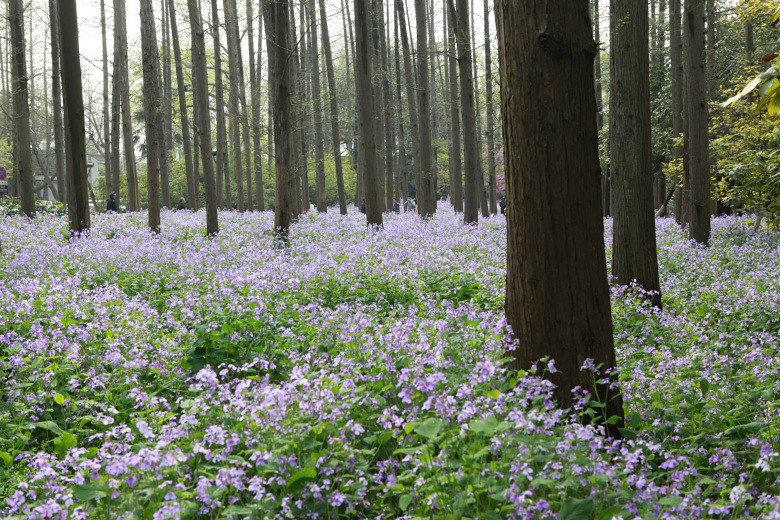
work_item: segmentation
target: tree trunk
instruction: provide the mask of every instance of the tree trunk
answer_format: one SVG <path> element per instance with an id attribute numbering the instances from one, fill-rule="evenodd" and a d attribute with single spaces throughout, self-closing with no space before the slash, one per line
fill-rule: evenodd
<path id="1" fill-rule="evenodd" d="M 111 98 L 111 168 L 114 190 L 116 193 L 117 207 L 119 207 L 120 194 L 120 146 L 121 124 L 121 102 L 119 84 L 119 69 L 118 50 L 115 45 L 113 56 L 112 75 Z"/>
<path id="2" fill-rule="evenodd" d="M 376 143 L 374 124 L 375 115 L 371 84 L 369 29 L 369 15 L 368 0 L 355 0 L 355 23 L 356 45 L 355 65 L 356 79 L 356 94 L 358 98 L 359 116 L 359 133 L 361 141 L 360 154 L 364 174 L 366 219 L 369 226 L 383 226 L 381 191 L 378 186 Z"/>
<path id="3" fill-rule="evenodd" d="M 235 0 L 223 0 L 225 15 L 227 38 L 229 81 L 229 132 L 232 148 L 232 152 L 237 188 L 237 206 L 239 212 L 245 212 L 242 158 L 240 113 L 239 102 L 238 40 L 237 27 L 237 20 L 234 26 L 234 20 L 238 19 L 234 4 Z"/>
<path id="4" fill-rule="evenodd" d="M 28 78 L 26 65 L 23 8 L 23 0 L 9 0 L 8 7 L 8 20 L 10 29 L 11 45 L 12 52 L 11 61 L 14 119 L 16 166 L 16 180 L 18 184 L 21 202 L 21 210 L 27 217 L 32 218 L 35 214 L 35 204 L 33 180 L 32 154 L 30 130 L 30 110 L 28 102 Z M 64 62 L 70 66 L 74 65 Z M 87 228 L 89 223 L 87 218 Z"/>
<path id="5" fill-rule="evenodd" d="M 479 177 L 479 164 L 480 156 L 477 148 L 476 121 L 473 86 L 468 8 L 467 0 L 458 0 L 457 11 L 453 0 L 449 0 L 452 24 L 455 30 L 458 53 L 458 61 L 461 101 L 461 109 L 463 120 L 465 172 L 464 224 L 477 223 L 479 217 L 480 203 L 480 193 L 484 188 Z"/>
<path id="6" fill-rule="evenodd" d="M 753 28 L 753 24 L 750 22 L 745 22 L 744 30 L 745 42 L 745 49 L 746 57 L 748 64 L 752 64 L 753 56 L 755 52 L 754 33 Z"/>
<path id="7" fill-rule="evenodd" d="M 53 116 L 55 159 L 55 170 L 57 174 L 57 189 L 60 202 L 67 203 L 68 199 L 66 188 L 66 175 L 64 151 L 64 142 L 62 112 L 61 73 L 59 25 L 56 4 L 56 0 L 49 0 L 49 7 L 51 34 L 52 83 Z"/>
<path id="8" fill-rule="evenodd" d="M 485 57 L 486 75 L 485 79 L 486 93 L 486 132 L 487 146 L 488 182 L 490 194 L 490 211 L 493 215 L 498 213 L 497 202 L 497 182 L 496 177 L 494 123 L 493 89 L 492 64 L 490 35 L 489 24 L 489 4 L 488 0 L 484 0 L 484 19 L 485 41 Z"/>
<path id="9" fill-rule="evenodd" d="M 181 124 L 182 138 L 182 142 L 184 150 L 185 168 L 187 183 L 190 210 L 197 211 L 199 205 L 198 196 L 198 189 L 199 179 L 195 176 L 193 168 L 189 119 L 186 100 L 186 87 L 184 78 L 182 61 L 175 7 L 174 0 L 165 0 L 167 4 L 168 14 L 171 30 L 171 37 L 173 45 L 174 59 Z"/>
<path id="10" fill-rule="evenodd" d="M 254 18 L 252 0 L 247 0 L 246 4 L 247 20 L 247 32 L 249 47 L 250 80 L 251 112 L 251 123 L 255 171 L 255 184 L 257 211 L 264 211 L 263 173 L 261 139 L 260 112 L 260 81 L 262 61 L 261 43 L 262 39 L 262 23 L 258 23 L 258 31 L 257 52 L 255 56 L 254 37 Z M 258 11 L 258 21 L 261 15 Z M 247 186 L 250 191 L 252 186 Z"/>
<path id="11" fill-rule="evenodd" d="M 220 207 L 232 208 L 232 200 L 227 162 L 228 163 L 225 124 L 224 98 L 221 55 L 221 41 L 219 31 L 220 24 L 218 10 L 217 0 L 211 0 L 212 25 L 214 56 L 213 54 L 215 103 L 216 107 L 216 137 L 217 141 L 216 146 L 216 192 Z"/>
<path id="12" fill-rule="evenodd" d="M 486 187 L 484 176 L 484 167 L 481 154 L 482 146 L 482 133 L 481 113 L 479 101 L 479 81 L 478 66 L 476 54 L 476 44 L 474 14 L 474 9 L 471 9 L 471 22 L 469 38 L 472 52 L 471 51 L 473 70 L 473 86 L 475 109 L 475 121 L 476 131 L 478 160 L 477 160 L 480 191 L 480 206 L 483 218 L 490 217 L 490 208 L 497 206 L 494 196 L 491 205 L 490 196 L 488 192 L 489 187 Z M 469 3 L 466 7 L 470 7 Z"/>
<path id="13" fill-rule="evenodd" d="M 403 52 L 404 69 L 407 98 L 409 113 L 415 183 L 415 195 L 419 198 L 419 186 L 421 167 L 421 148 L 415 86 L 415 76 L 413 72 L 413 67 L 411 59 L 411 51 L 407 31 L 406 16 L 405 18 L 403 0 L 396 0 L 396 11 L 399 22 Z"/>
<path id="14" fill-rule="evenodd" d="M 114 185 L 114 181 L 111 156 L 112 158 L 110 125 L 109 84 L 108 59 L 106 29 L 105 0 L 100 0 L 101 32 L 102 41 L 103 89 L 103 133 L 104 155 L 105 184 L 106 188 L 106 199 L 108 199 L 109 193 L 116 190 L 118 186 Z"/>
<path id="15" fill-rule="evenodd" d="M 135 158 L 135 148 L 132 124 L 132 118 L 129 91 L 129 81 L 127 39 L 127 27 L 125 5 L 125 0 L 114 0 L 115 45 L 117 45 L 119 56 L 119 86 L 122 109 L 122 127 L 128 197 L 127 207 L 128 211 L 140 211 L 140 201 L 137 172 Z"/>
<path id="16" fill-rule="evenodd" d="M 649 66 L 649 26 L 647 4 L 644 0 L 611 0 L 610 5 L 610 93 L 610 134 L 613 138 L 610 147 L 612 210 L 614 221 L 612 259 L 612 274 L 618 284 L 628 286 L 634 281 L 646 291 L 651 292 L 650 300 L 655 307 L 662 307 L 657 265 L 653 192 Z"/>
<path id="17" fill-rule="evenodd" d="M 58 0 L 58 14 L 62 70 L 63 101 L 65 110 L 66 140 L 67 157 L 66 162 L 68 185 L 70 230 L 78 235 L 91 227 L 88 194 L 88 182 L 86 168 L 86 144 L 82 81 L 81 73 L 76 5 L 76 0 Z"/>
<path id="18" fill-rule="evenodd" d="M 158 162 L 160 157 L 161 109 L 160 87 L 158 81 L 160 77 L 160 64 L 156 36 L 154 14 L 151 0 L 140 0 L 143 85 L 145 120 L 147 163 L 148 213 L 148 223 L 150 230 L 154 233 L 160 233 L 160 195 L 159 191 L 160 175 L 160 167 Z"/>
<path id="19" fill-rule="evenodd" d="M 208 80 L 205 51 L 205 38 L 199 5 L 197 0 L 188 0 L 188 4 L 191 32 L 193 95 L 193 103 L 197 108 L 194 112 L 196 141 L 200 144 L 200 148 L 204 177 L 206 213 L 206 233 L 210 236 L 216 235 L 219 231 L 218 218 L 218 201 L 216 191 L 214 175 L 214 164 L 212 154 L 208 86 Z"/>
<path id="20" fill-rule="evenodd" d="M 399 156 L 399 166 L 398 171 L 400 188 L 401 203 L 403 204 L 409 195 L 408 184 L 408 161 L 406 155 L 406 145 L 404 128 L 403 109 L 403 102 L 401 84 L 400 47 L 400 40 L 399 17 L 394 15 L 395 43 L 396 93 L 398 101 Z"/>
<path id="21" fill-rule="evenodd" d="M 322 111 L 320 77 L 319 53 L 317 37 L 315 4 L 314 0 L 308 0 L 307 11 L 308 22 L 310 30 L 311 52 L 311 73 L 315 142 L 316 204 L 318 212 L 327 212 L 327 205 L 325 179 L 324 148 L 324 140 L 322 122 Z M 322 25 L 326 26 L 326 19 L 321 16 Z"/>
<path id="22" fill-rule="evenodd" d="M 335 79 L 328 26 L 324 0 L 319 0 L 320 17 L 322 25 L 322 42 L 325 58 L 328 86 L 328 95 L 330 104 L 331 126 L 334 159 L 335 165 L 337 184 L 340 214 L 347 215 L 346 196 L 343 175 L 343 170 L 341 152 L 341 139 L 339 129 L 337 94 L 335 83 Z M 347 62 L 347 74 L 349 70 L 349 65 Z"/>
<path id="23" fill-rule="evenodd" d="M 387 44 L 386 23 L 384 12 L 383 0 L 377 0 L 377 13 L 379 24 L 379 50 L 381 57 L 380 62 L 380 66 L 383 106 L 384 136 L 384 141 L 385 145 L 384 156 L 385 204 L 388 212 L 393 210 L 394 188 L 393 157 L 393 131 L 391 105 L 388 58 Z"/>
<path id="24" fill-rule="evenodd" d="M 434 174 L 432 160 L 432 149 L 431 116 L 429 82 L 428 55 L 427 16 L 425 0 L 415 0 L 415 5 L 417 28 L 417 53 L 418 83 L 417 88 L 419 107 L 419 124 L 420 164 L 418 190 L 418 200 L 419 214 L 424 218 L 433 215 L 436 211 L 436 202 L 434 188 Z"/>
<path id="25" fill-rule="evenodd" d="M 686 132 L 685 139 L 688 156 L 688 165 L 684 172 L 683 186 L 690 199 L 684 202 L 690 238 L 701 244 L 708 244 L 710 236 L 710 176 L 708 122 L 707 82 L 705 52 L 704 0 L 685 0 L 684 25 L 684 44 L 686 115 Z"/>
<path id="26" fill-rule="evenodd" d="M 167 19 L 165 5 L 165 0 L 161 0 L 162 15 L 161 19 L 162 31 L 162 55 L 161 64 L 157 69 L 160 74 L 158 84 L 161 95 L 158 128 L 160 184 L 162 207 L 172 207 L 170 195 L 169 162 L 169 150 L 171 149 L 172 133 L 168 131 L 172 124 L 171 78 L 170 63 L 168 55 L 169 51 L 169 41 L 167 31 Z"/>
<path id="27" fill-rule="evenodd" d="M 527 368 L 545 355 L 554 358 L 557 371 L 546 376 L 556 385 L 554 393 L 563 409 L 574 405 L 577 398 L 571 390 L 580 386 L 605 405 L 604 419 L 617 416 L 617 423 L 606 427 L 613 436 L 623 424 L 622 398 L 617 391 L 595 381 L 592 372 L 579 370 L 588 359 L 604 373 L 616 367 L 599 198 L 599 169 L 593 70 L 594 43 L 589 21 L 587 0 L 563 0 L 541 4 L 532 0 L 500 0 L 496 5 L 500 12 L 499 51 L 502 56 L 501 91 L 508 208 L 506 317 L 519 343 L 511 353 L 514 369 Z M 614 371 L 608 379 L 618 381 Z"/>
<path id="28" fill-rule="evenodd" d="M 672 138 L 677 139 L 683 136 L 683 56 L 681 28 L 681 0 L 670 0 L 669 14 L 670 66 L 672 116 Z M 674 201 L 674 209 L 675 219 L 678 224 L 683 224 L 682 191 L 679 187 L 680 181 L 679 175 L 675 175 L 672 180 L 675 186 Z M 682 159 L 683 145 L 674 145 L 674 158 L 678 160 Z"/>
<path id="29" fill-rule="evenodd" d="M 274 230 L 280 237 L 287 237 L 291 220 L 292 171 L 291 100 L 290 92 L 291 88 L 290 59 L 291 55 L 289 33 L 290 26 L 289 5 L 287 0 L 274 0 L 263 4 L 266 33 L 266 43 L 269 59 L 269 91 L 271 95 L 270 103 L 273 107 L 276 181 L 275 196 L 275 211 Z"/>

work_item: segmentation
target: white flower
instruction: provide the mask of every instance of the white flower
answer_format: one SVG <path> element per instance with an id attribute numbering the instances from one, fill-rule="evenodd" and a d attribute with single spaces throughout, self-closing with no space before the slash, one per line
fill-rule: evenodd
<path id="1" fill-rule="evenodd" d="M 729 500 L 733 503 L 739 502 L 741 498 L 745 495 L 746 491 L 746 487 L 740 484 L 732 488 L 729 496 Z"/>

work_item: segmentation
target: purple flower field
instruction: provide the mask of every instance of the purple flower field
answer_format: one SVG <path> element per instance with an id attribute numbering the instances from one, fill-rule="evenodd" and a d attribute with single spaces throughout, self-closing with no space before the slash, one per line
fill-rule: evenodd
<path id="1" fill-rule="evenodd" d="M 622 442 L 602 437 L 600 426 L 582 426 L 582 416 L 599 414 L 599 403 L 583 395 L 579 409 L 563 413 L 554 406 L 548 384 L 538 376 L 555 364 L 541 359 L 535 370 L 512 375 L 502 367 L 510 343 L 503 314 L 506 227 L 500 215 L 466 228 L 452 211 L 443 207 L 429 223 L 409 214 L 386 215 L 383 231 L 368 231 L 362 214 L 305 214 L 291 230 L 289 247 L 281 247 L 271 235 L 272 213 L 221 213 L 219 236 L 206 239 L 204 213 L 163 211 L 162 234 L 154 237 L 145 226 L 145 214 L 95 215 L 90 238 L 67 240 L 67 222 L 42 216 L 30 222 L 16 217 L 0 220 L 0 519 L 259 519 L 263 518 L 490 519 L 780 518 L 780 313 L 780 236 L 766 231 L 753 236 L 739 218 L 715 219 L 711 247 L 697 248 L 669 219 L 656 221 L 665 311 L 650 310 L 630 288 L 613 287 L 613 318 L 629 430 Z M 606 244 L 611 245 L 611 221 L 606 221 Z"/>

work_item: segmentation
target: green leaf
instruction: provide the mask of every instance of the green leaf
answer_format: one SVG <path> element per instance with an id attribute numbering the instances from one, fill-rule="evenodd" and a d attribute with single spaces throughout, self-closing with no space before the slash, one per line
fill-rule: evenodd
<path id="1" fill-rule="evenodd" d="M 292 493 L 296 493 L 301 490 L 307 482 L 314 481 L 316 478 L 316 469 L 311 466 L 306 466 L 293 475 L 287 482 L 288 491 Z"/>
<path id="2" fill-rule="evenodd" d="M 495 432 L 498 425 L 498 422 L 495 416 L 491 416 L 484 420 L 475 420 L 469 422 L 469 429 L 475 433 L 487 436 L 492 436 Z"/>
<path id="3" fill-rule="evenodd" d="M 54 399 L 57 404 L 62 405 L 64 404 L 65 398 L 62 394 L 58 393 L 56 393 Z"/>
<path id="4" fill-rule="evenodd" d="M 0 459 L 2 459 L 5 464 L 6 467 L 10 468 L 13 464 L 13 458 L 9 453 L 5 452 L 0 452 Z"/>
<path id="5" fill-rule="evenodd" d="M 570 498 L 564 504 L 559 513 L 560 520 L 590 520 L 593 508 L 593 503 L 591 498 L 581 500 Z"/>
<path id="6" fill-rule="evenodd" d="M 80 501 L 98 500 L 108 496 L 104 490 L 104 487 L 94 484 L 83 484 L 75 487 L 74 494 Z"/>
<path id="7" fill-rule="evenodd" d="M 702 377 L 699 381 L 700 388 L 702 395 L 702 399 L 706 399 L 707 396 L 710 388 L 710 384 L 708 380 L 706 378 Z"/>
<path id="8" fill-rule="evenodd" d="M 615 506 L 613 505 L 599 512 L 595 518 L 598 520 L 612 520 L 615 516 L 620 518 L 624 517 L 620 514 L 624 511 L 620 506 Z"/>
<path id="9" fill-rule="evenodd" d="M 60 456 L 64 456 L 67 451 L 71 448 L 77 446 L 77 438 L 72 434 L 68 432 L 63 432 L 61 435 L 53 440 L 57 452 Z"/>
<path id="10" fill-rule="evenodd" d="M 637 434 L 631 429 L 625 428 L 618 428 L 619 433 L 621 434 L 624 439 L 630 440 L 634 440 L 637 438 Z"/>
<path id="11" fill-rule="evenodd" d="M 488 520 L 501 520 L 502 518 L 500 515 L 493 511 L 487 511 L 481 515 L 481 519 Z"/>
<path id="12" fill-rule="evenodd" d="M 63 431 L 55 422 L 51 421 L 43 421 L 39 422 L 32 423 L 34 427 L 45 429 L 50 431 L 59 435 L 63 433 Z"/>
<path id="13" fill-rule="evenodd" d="M 676 496 L 669 496 L 659 500 L 659 504 L 668 506 L 672 507 L 676 507 L 683 502 L 682 497 Z"/>
<path id="14" fill-rule="evenodd" d="M 414 426 L 414 431 L 422 436 L 430 439 L 434 438 L 438 435 L 442 428 L 443 424 L 440 420 L 433 418 L 430 418 Z"/>
<path id="15" fill-rule="evenodd" d="M 734 426 L 728 429 L 724 432 L 725 436 L 741 438 L 746 437 L 751 434 L 755 434 L 765 429 L 769 426 L 767 423 L 757 422 L 752 422 L 746 424 Z"/>
<path id="16" fill-rule="evenodd" d="M 500 397 L 500 393 L 499 390 L 495 389 L 493 390 L 492 390 L 485 395 L 490 398 L 497 399 Z"/>
<path id="17" fill-rule="evenodd" d="M 399 500 L 399 507 L 404 511 L 406 511 L 409 506 L 414 498 L 414 494 L 404 494 Z"/>

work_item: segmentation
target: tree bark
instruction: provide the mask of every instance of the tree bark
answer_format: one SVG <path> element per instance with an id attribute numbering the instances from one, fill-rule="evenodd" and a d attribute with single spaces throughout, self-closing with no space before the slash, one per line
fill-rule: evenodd
<path id="1" fill-rule="evenodd" d="M 161 101 L 159 81 L 160 75 L 160 64 L 156 36 L 154 14 L 151 0 L 140 0 L 140 8 L 143 82 L 146 140 L 147 165 L 148 211 L 148 223 L 150 230 L 154 233 L 160 233 L 160 195 L 159 191 L 160 175 L 160 166 L 158 161 L 160 157 L 161 109 Z"/>
<path id="2" fill-rule="evenodd" d="M 554 358 L 557 371 L 546 375 L 556 386 L 554 393 L 561 407 L 568 408 L 575 404 L 574 387 L 586 389 L 604 405 L 605 419 L 617 415 L 617 424 L 607 426 L 609 434 L 618 435 L 617 428 L 623 426 L 622 397 L 607 384 L 595 384 L 591 372 L 579 370 L 587 359 L 604 372 L 616 369 L 599 197 L 599 182 L 593 66 L 595 47 L 589 22 L 588 0 L 563 0 L 541 4 L 532 0 L 500 0 L 496 5 L 500 12 L 499 51 L 502 56 L 501 94 L 507 182 L 508 220 L 506 316 L 519 343 L 511 353 L 514 369 L 527 368 L 546 355 Z M 618 375 L 613 371 L 608 378 L 615 383 Z"/>
<path id="3" fill-rule="evenodd" d="M 710 236 L 710 181 L 707 82 L 705 50 L 704 9 L 704 0 L 685 0 L 684 25 L 684 45 L 686 116 L 686 148 L 689 157 L 687 167 L 684 172 L 683 186 L 689 200 L 684 202 L 690 238 L 701 244 L 708 244 Z"/>
<path id="4" fill-rule="evenodd" d="M 214 65 L 214 83 L 216 114 L 216 154 L 215 158 L 216 164 L 216 191 L 220 207 L 232 208 L 232 198 L 229 177 L 225 123 L 224 97 L 222 73 L 221 42 L 219 31 L 220 25 L 217 0 L 211 0 L 212 26 L 214 53 L 213 57 Z"/>
<path id="5" fill-rule="evenodd" d="M 376 141 L 374 122 L 375 115 L 371 84 L 370 57 L 368 0 L 355 0 L 355 23 L 356 45 L 355 65 L 356 79 L 356 94 L 358 98 L 359 116 L 359 134 L 361 139 L 360 156 L 364 173 L 366 218 L 368 226 L 383 226 L 381 191 L 378 188 Z"/>
<path id="6" fill-rule="evenodd" d="M 336 174 L 339 205 L 340 214 L 347 215 L 346 195 L 344 183 L 341 150 L 342 143 L 340 135 L 335 77 L 330 43 L 329 30 L 327 20 L 324 0 L 319 0 L 320 17 L 322 26 L 322 42 L 325 58 L 328 86 L 328 95 L 330 106 L 332 142 Z M 349 65 L 347 61 L 347 74 L 349 71 Z M 348 53 L 348 47 L 346 51 Z"/>
<path id="7" fill-rule="evenodd" d="M 140 211 L 140 201 L 133 134 L 131 109 L 129 93 L 129 82 L 127 40 L 127 28 L 125 4 L 125 0 L 114 0 L 115 45 L 118 49 L 119 67 L 119 86 L 122 110 L 122 124 L 123 144 L 128 195 L 127 211 Z"/>
<path id="8" fill-rule="evenodd" d="M 246 0 L 247 22 L 247 33 L 249 49 L 251 110 L 251 119 L 252 141 L 254 157 L 254 171 L 257 211 L 264 211 L 263 173 L 260 118 L 260 82 L 262 59 L 261 45 L 262 37 L 262 23 L 258 23 L 258 32 L 257 51 L 255 55 L 254 38 L 254 16 L 252 4 L 252 0 Z M 258 11 L 258 21 L 261 15 Z M 250 191 L 252 186 L 247 186 Z"/>
<path id="9" fill-rule="evenodd" d="M 62 68 L 63 101 L 65 110 L 66 140 L 67 157 L 66 162 L 68 185 L 70 230 L 78 235 L 91 227 L 88 194 L 88 182 L 86 168 L 86 144 L 82 81 L 81 73 L 76 5 L 76 0 L 58 0 L 58 14 Z"/>
<path id="10" fill-rule="evenodd" d="M 436 201 L 434 187 L 434 175 L 432 159 L 432 144 L 428 57 L 427 14 L 424 0 L 415 0 L 415 7 L 417 27 L 417 56 L 418 80 L 417 89 L 419 109 L 419 124 L 420 164 L 418 190 L 418 203 L 419 213 L 422 217 L 426 218 L 436 213 Z"/>
<path id="11" fill-rule="evenodd" d="M 57 174 L 57 189 L 60 202 L 67 204 L 66 177 L 62 112 L 61 74 L 59 25 L 56 4 L 56 0 L 49 0 L 49 7 L 51 34 L 52 83 L 53 119 L 53 125 L 55 156 L 55 170 Z"/>
<path id="12" fill-rule="evenodd" d="M 101 26 L 103 69 L 103 132 L 104 154 L 104 168 L 105 172 L 106 200 L 112 191 L 116 191 L 118 187 L 114 183 L 112 155 L 110 125 L 111 117 L 109 99 L 109 81 L 106 27 L 105 0 L 100 0 Z"/>
<path id="13" fill-rule="evenodd" d="M 167 19 L 165 5 L 165 0 L 161 0 L 161 8 L 162 12 L 161 23 L 162 27 L 161 64 L 157 69 L 159 73 L 158 87 L 161 95 L 158 127 L 160 183 L 162 207 L 172 207 L 172 202 L 170 197 L 169 152 L 171 148 L 172 134 L 172 123 L 171 74 L 169 56 L 169 40 L 167 32 Z"/>
<path id="14" fill-rule="evenodd" d="M 676 140 L 682 137 L 683 131 L 683 55 L 681 25 L 681 0 L 670 0 L 669 10 L 670 70 L 672 117 L 672 138 Z M 676 223 L 683 225 L 683 206 L 682 191 L 678 186 L 681 180 L 678 174 L 674 176 L 672 181 L 675 185 L 674 202 L 674 212 Z M 674 145 L 674 160 L 682 160 L 683 144 Z"/>
<path id="15" fill-rule="evenodd" d="M 477 223 L 479 217 L 480 203 L 480 192 L 484 190 L 479 175 L 479 164 L 480 158 L 477 147 L 476 124 L 476 116 L 474 102 L 474 95 L 468 9 L 468 0 L 458 0 L 457 10 L 453 0 L 449 0 L 451 18 L 455 30 L 458 53 L 458 62 L 460 85 L 461 109 L 463 120 L 465 172 L 464 220 L 465 224 Z"/>
<path id="16" fill-rule="evenodd" d="M 208 86 L 208 81 L 205 51 L 205 38 L 200 9 L 197 0 L 188 0 L 188 7 L 191 31 L 192 50 L 193 100 L 194 106 L 198 107 L 195 113 L 195 131 L 196 141 L 200 144 L 200 148 L 204 177 L 206 212 L 206 232 L 209 237 L 215 235 L 219 232 L 218 217 L 218 201 L 216 191 L 214 175 L 214 165 L 212 154 Z"/>
<path id="17" fill-rule="evenodd" d="M 384 157 L 385 203 L 387 211 L 393 211 L 394 187 L 393 156 L 394 152 L 392 116 L 391 109 L 390 84 L 389 79 L 390 75 L 388 61 L 386 22 L 384 15 L 384 11 L 383 0 L 377 0 L 377 13 L 379 25 L 379 51 L 381 56 L 380 63 L 380 68 L 383 104 L 384 140 L 385 147 L 384 152 Z"/>
<path id="18" fill-rule="evenodd" d="M 324 141 L 322 119 L 322 111 L 320 77 L 319 53 L 317 37 L 315 5 L 314 0 L 308 0 L 307 11 L 308 24 L 310 29 L 311 53 L 311 76 L 314 124 L 316 192 L 316 204 L 318 212 L 327 212 L 327 205 L 325 179 L 324 150 Z M 326 26 L 325 18 L 321 17 L 322 25 Z"/>
<path id="19" fill-rule="evenodd" d="M 400 189 L 401 203 L 403 204 L 409 195 L 408 174 L 408 162 L 406 154 L 406 144 L 404 127 L 403 104 L 402 91 L 401 86 L 402 78 L 401 74 L 399 17 L 394 15 L 395 41 L 396 94 L 398 101 L 399 156 L 399 166 L 398 170 Z"/>
<path id="20" fill-rule="evenodd" d="M 745 48 L 746 58 L 749 64 L 752 64 L 753 57 L 755 50 L 754 35 L 753 24 L 750 22 L 745 22 L 744 28 L 745 42 Z"/>
<path id="21" fill-rule="evenodd" d="M 198 196 L 198 188 L 199 180 L 194 173 L 192 159 L 192 152 L 190 138 L 190 128 L 186 99 L 186 92 L 178 30 L 174 0 L 165 0 L 167 4 L 168 14 L 171 30 L 171 34 L 173 46 L 175 71 L 176 75 L 182 135 L 182 142 L 184 150 L 185 168 L 187 183 L 190 210 L 197 211 L 199 205 Z"/>
<path id="22" fill-rule="evenodd" d="M 238 18 L 233 0 L 223 0 L 225 16 L 227 39 L 229 81 L 229 129 L 237 190 L 237 205 L 239 213 L 245 211 L 242 159 L 240 114 L 238 58 L 238 45 L 237 20 L 234 27 L 234 19 Z"/>
<path id="23" fill-rule="evenodd" d="M 634 281 L 650 294 L 649 299 L 658 308 L 662 305 L 657 263 L 653 192 L 649 65 L 649 25 L 647 3 L 642 0 L 611 0 L 610 5 L 610 93 L 610 134 L 613 138 L 610 147 L 612 210 L 614 222 L 612 256 L 612 274 L 618 284 L 628 286 Z"/>
<path id="24" fill-rule="evenodd" d="M 492 214 L 498 214 L 497 201 L 497 187 L 495 155 L 494 119 L 492 63 L 489 21 L 489 4 L 488 0 L 484 0 L 484 19 L 485 41 L 485 57 L 486 75 L 485 79 L 486 95 L 486 138 L 488 173 L 488 182 L 490 194 L 490 210 Z"/>
<path id="25" fill-rule="evenodd" d="M 11 43 L 11 70 L 13 98 L 15 143 L 16 165 L 16 178 L 19 188 L 21 207 L 22 213 L 31 219 L 35 214 L 35 202 L 33 180 L 32 151 L 31 144 L 29 96 L 25 49 L 23 6 L 22 0 L 9 0 L 8 7 L 8 15 Z"/>

